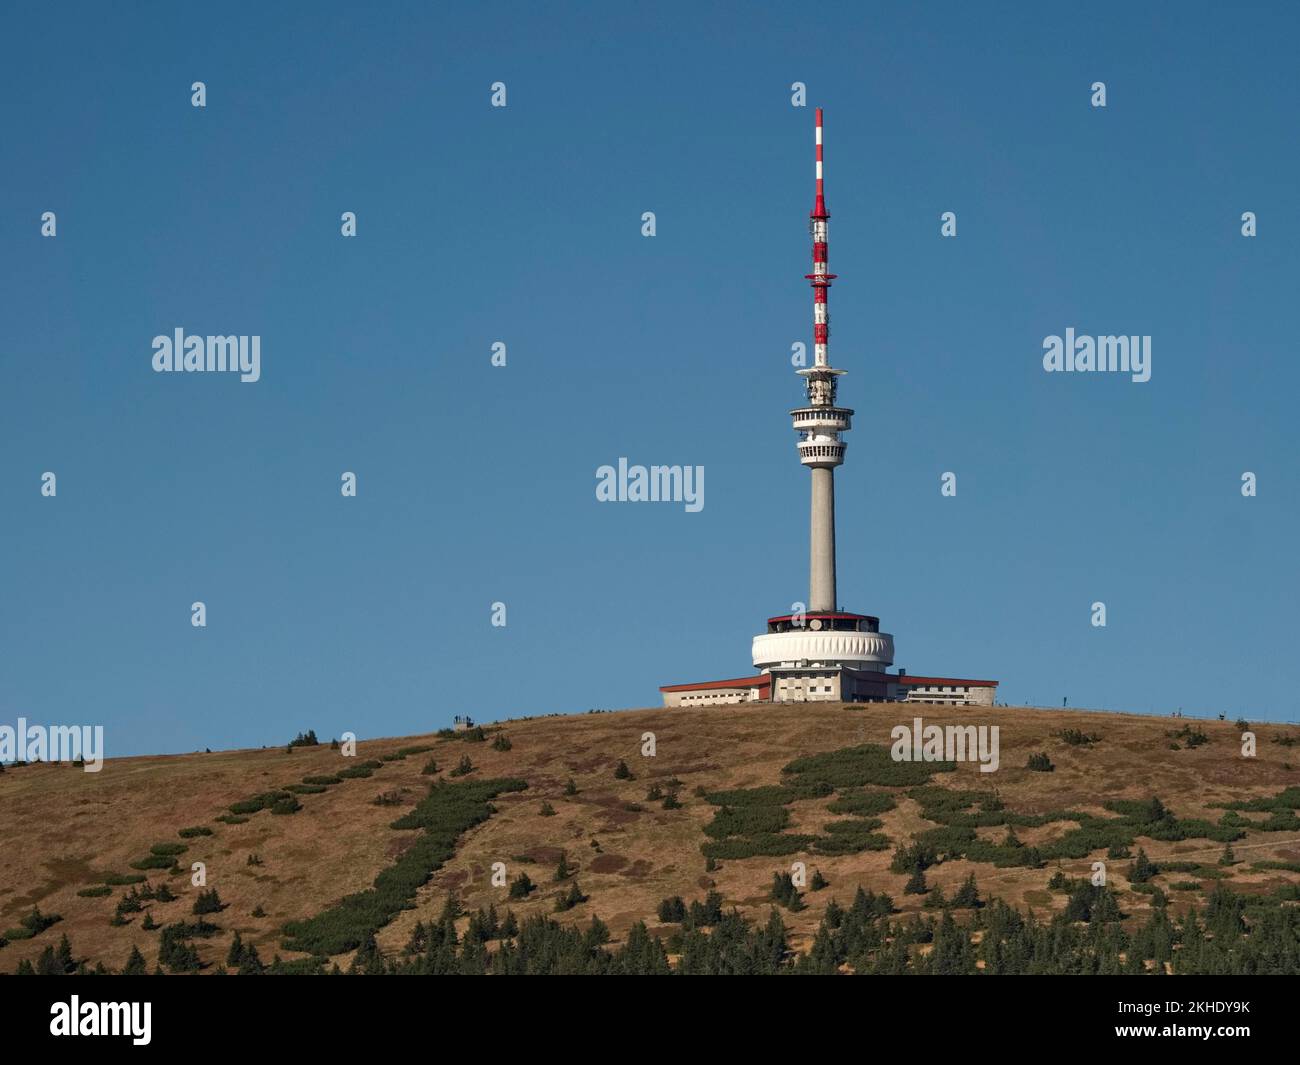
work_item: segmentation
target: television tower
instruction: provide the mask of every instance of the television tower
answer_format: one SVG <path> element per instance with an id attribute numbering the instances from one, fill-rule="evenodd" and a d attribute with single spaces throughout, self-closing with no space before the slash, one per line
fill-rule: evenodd
<path id="1" fill-rule="evenodd" d="M 810 561 L 809 612 L 837 611 L 835 519 L 833 470 L 842 464 L 846 446 L 839 434 L 850 429 L 853 410 L 836 406 L 837 378 L 846 371 L 831 367 L 828 355 L 829 327 L 828 292 L 836 275 L 828 273 L 828 213 L 825 206 L 823 164 L 823 110 L 815 109 L 815 203 L 809 217 L 813 247 L 813 272 L 807 276 L 813 290 L 814 365 L 797 371 L 803 377 L 809 405 L 791 411 L 794 429 L 801 435 L 797 445 L 801 463 L 811 468 Z"/>
<path id="2" fill-rule="evenodd" d="M 834 471 L 843 461 L 846 446 L 839 436 L 851 428 L 852 410 L 836 405 L 838 377 L 844 372 L 831 366 L 828 353 L 829 339 L 828 291 L 835 277 L 828 269 L 828 213 L 825 200 L 823 166 L 823 110 L 815 111 L 815 202 L 809 218 L 813 250 L 812 273 L 806 275 L 813 290 L 814 357 L 812 366 L 800 369 L 808 404 L 791 411 L 800 460 L 811 472 L 809 601 L 804 609 L 768 618 L 765 630 L 752 638 L 751 659 L 757 675 L 691 684 L 668 685 L 661 688 L 665 705 L 698 707 L 759 701 L 786 702 L 859 702 L 885 700 L 937 701 L 953 705 L 994 705 L 996 681 L 909 676 L 903 671 L 887 673 L 894 660 L 894 636 L 880 630 L 880 617 L 841 610 L 837 600 Z"/>

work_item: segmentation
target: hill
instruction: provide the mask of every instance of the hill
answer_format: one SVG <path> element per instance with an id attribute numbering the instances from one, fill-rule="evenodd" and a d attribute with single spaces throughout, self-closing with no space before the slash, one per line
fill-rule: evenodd
<path id="1" fill-rule="evenodd" d="M 1232 723 L 1078 711 L 885 704 L 768 705 L 658 709 L 506 721 L 464 733 L 363 741 L 351 759 L 327 745 L 107 760 L 98 775 L 65 764 L 10 766 L 0 776 L 0 936 L 0 972 L 34 961 L 65 932 L 77 958 L 119 970 L 135 946 L 154 969 L 161 933 L 141 926 L 195 922 L 191 864 L 201 862 L 223 908 L 206 918 L 217 927 L 188 938 L 206 972 L 222 968 L 235 932 L 267 961 L 326 953 L 346 970 L 353 949 L 371 929 L 383 954 L 398 955 L 417 925 L 436 920 L 453 891 L 466 911 L 488 906 L 584 926 L 597 914 L 617 945 L 640 920 L 666 939 L 679 928 L 656 917 L 663 899 L 701 900 L 711 891 L 761 925 L 772 908 L 773 878 L 800 860 L 830 886 L 802 891 L 802 909 L 780 909 L 794 949 L 806 951 L 832 897 L 847 907 L 859 887 L 889 894 L 900 913 L 924 912 L 927 895 L 904 893 L 919 863 L 928 887 L 951 897 L 973 873 L 981 895 L 1045 916 L 1068 905 L 1059 881 L 1088 877 L 1102 860 L 1128 926 L 1141 922 L 1165 898 L 1176 916 L 1225 882 L 1241 895 L 1293 901 L 1300 884 L 1300 791 L 1300 726 L 1257 724 L 1257 756 L 1241 756 L 1241 729 Z M 976 764 L 900 764 L 887 758 L 891 729 L 916 717 L 930 724 L 998 725 L 1001 769 L 981 774 Z M 536 889 L 518 899 L 492 881 L 496 862 L 509 883 L 526 873 Z M 1158 869 L 1149 880 L 1129 881 L 1132 859 L 1141 848 Z M 33 909 L 59 921 L 24 939 Z M 1025 768 L 1037 753 L 1047 754 L 1051 772 Z M 556 910 L 575 882 L 584 901 Z M 655 756 L 641 755 L 646 732 L 654 735 Z M 562 854 L 573 876 L 555 880 Z M 165 883 L 175 901 L 150 898 Z M 453 777 L 463 757 L 473 769 Z M 615 776 L 621 760 L 632 779 Z"/>

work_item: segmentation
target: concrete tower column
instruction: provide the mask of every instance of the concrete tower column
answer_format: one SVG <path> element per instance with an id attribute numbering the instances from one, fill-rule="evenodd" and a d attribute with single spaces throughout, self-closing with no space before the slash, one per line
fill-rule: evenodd
<path id="1" fill-rule="evenodd" d="M 833 467 L 812 468 L 810 548 L 810 584 L 808 610 L 812 612 L 828 612 L 837 610 L 835 523 Z"/>

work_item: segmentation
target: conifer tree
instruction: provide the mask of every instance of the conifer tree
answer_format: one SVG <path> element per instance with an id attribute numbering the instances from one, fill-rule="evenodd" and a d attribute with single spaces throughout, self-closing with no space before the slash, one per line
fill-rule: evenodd
<path id="1" fill-rule="evenodd" d="M 77 962 L 73 961 L 73 945 L 68 938 L 68 934 L 64 933 L 59 941 L 59 950 L 55 954 L 55 963 L 65 975 L 72 975 L 77 968 Z"/>
<path id="2" fill-rule="evenodd" d="M 265 966 L 261 961 L 255 945 L 249 944 L 243 949 L 241 958 L 238 965 L 238 975 L 262 975 L 265 971 Z"/>
<path id="3" fill-rule="evenodd" d="M 1131 883 L 1144 883 L 1149 881 L 1158 873 L 1158 869 L 1148 858 L 1143 848 L 1139 848 L 1137 857 L 1130 867 L 1128 878 Z"/>
<path id="4" fill-rule="evenodd" d="M 236 930 L 227 954 L 226 963 L 227 967 L 237 968 L 242 960 L 244 951 L 242 938 L 240 933 Z"/>
<path id="5" fill-rule="evenodd" d="M 200 892 L 193 905 L 192 913 L 199 915 L 220 912 L 223 908 L 217 889 L 214 887 L 208 890 Z"/>
<path id="6" fill-rule="evenodd" d="M 953 898 L 953 907 L 958 908 L 968 908 L 973 909 L 981 906 L 981 901 L 973 872 L 970 873 Z"/>
<path id="7" fill-rule="evenodd" d="M 133 946 L 125 966 L 122 970 L 120 974 L 129 976 L 146 975 L 148 972 L 147 965 L 144 957 L 137 946 Z"/>

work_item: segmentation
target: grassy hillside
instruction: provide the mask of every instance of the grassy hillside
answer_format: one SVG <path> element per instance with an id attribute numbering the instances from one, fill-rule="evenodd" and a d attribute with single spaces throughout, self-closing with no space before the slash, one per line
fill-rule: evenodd
<path id="1" fill-rule="evenodd" d="M 64 764 L 9 767 L 0 777 L 0 936 L 0 971 L 10 972 L 68 934 L 76 956 L 118 970 L 136 946 L 153 970 L 161 934 L 141 925 L 196 921 L 190 863 L 202 861 L 224 908 L 206 917 L 218 930 L 191 940 L 206 972 L 222 967 L 235 932 L 268 960 L 328 953 L 346 969 L 360 930 L 370 929 L 384 953 L 399 952 L 417 924 L 436 919 L 453 890 L 467 911 L 490 905 L 582 925 L 598 914 L 617 944 L 639 920 L 668 936 L 655 915 L 664 898 L 702 899 L 710 889 L 760 924 L 769 914 L 773 876 L 801 860 L 830 886 L 803 892 L 803 910 L 782 912 L 794 947 L 805 950 L 831 898 L 847 906 L 858 886 L 889 894 L 903 913 L 921 910 L 926 896 L 903 893 L 913 871 L 897 849 L 925 843 L 942 859 L 925 869 L 926 884 L 951 896 L 972 872 L 982 894 L 1043 915 L 1066 905 L 1066 893 L 1048 887 L 1053 874 L 1082 878 L 1102 859 L 1128 922 L 1149 914 L 1154 884 L 1177 915 L 1223 880 L 1241 894 L 1272 895 L 1300 883 L 1300 827 L 1291 798 L 1231 813 L 1225 805 L 1270 799 L 1300 783 L 1300 726 L 1257 725 L 1258 756 L 1242 758 L 1240 729 L 1231 723 L 1064 711 L 831 704 L 646 710 L 524 720 L 487 726 L 481 739 L 432 735 L 362 742 L 354 759 L 320 746 L 109 760 L 97 775 Z M 903 771 L 866 745 L 890 746 L 889 730 L 918 716 L 928 724 L 990 724 L 1001 728 L 1001 770 L 984 775 L 971 763 Z M 1136 887 L 1127 881 L 1131 859 L 1107 858 L 1108 845 L 1127 839 L 1158 865 L 1179 864 Z M 132 886 L 104 881 L 142 876 L 151 895 L 164 882 L 177 899 L 117 909 Z M 508 881 L 525 872 L 537 888 L 521 899 L 491 882 L 494 863 L 504 863 Z M 62 919 L 29 938 L 13 937 L 35 908 Z M 575 881 L 586 900 L 557 913 L 556 901 Z M 1056 766 L 1050 773 L 1025 769 L 1030 755 L 1042 752 Z M 1188 724 L 1207 738 L 1192 746 L 1175 732 Z M 1038 851 L 1039 865 L 1025 864 L 1013 842 Z M 655 733 L 656 757 L 641 754 L 645 732 Z M 554 879 L 561 854 L 574 874 L 568 881 Z M 1066 743 L 1065 730 L 1096 736 L 1095 742 Z M 1151 798 L 1167 808 L 1163 820 L 1150 820 Z M 1236 863 L 1219 864 L 1228 839 Z M 451 777 L 464 756 L 473 770 Z M 861 748 L 822 760 L 807 756 Z M 633 779 L 615 777 L 621 759 Z"/>

